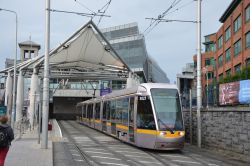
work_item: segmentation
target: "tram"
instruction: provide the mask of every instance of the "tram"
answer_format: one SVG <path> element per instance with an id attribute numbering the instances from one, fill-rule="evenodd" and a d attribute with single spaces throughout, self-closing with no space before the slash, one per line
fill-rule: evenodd
<path id="1" fill-rule="evenodd" d="M 96 129 L 121 140 L 139 147 L 151 149 L 164 150 L 171 150 L 182 149 L 184 146 L 184 139 L 185 135 L 183 117 L 179 93 L 176 85 L 157 83 L 144 83 L 128 89 L 119 90 L 101 97 L 92 99 L 78 103 L 77 106 L 78 115 L 77 119 L 80 123 Z"/>

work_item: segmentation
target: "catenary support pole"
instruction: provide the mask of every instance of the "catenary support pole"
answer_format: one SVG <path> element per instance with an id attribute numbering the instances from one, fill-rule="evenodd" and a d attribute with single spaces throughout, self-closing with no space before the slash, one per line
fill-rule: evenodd
<path id="1" fill-rule="evenodd" d="M 200 149 L 201 147 L 201 117 L 200 113 L 201 109 L 202 93 L 201 84 L 201 0 L 197 0 L 198 13 L 197 14 L 197 30 L 198 28 L 197 35 L 197 144 Z"/>
<path id="2" fill-rule="evenodd" d="M 190 127 L 189 125 L 190 129 L 190 134 L 189 132 L 190 138 L 190 143 L 192 146 L 192 141 L 193 143 L 192 139 L 193 135 L 192 130 L 193 126 L 192 128 L 192 120 L 193 122 L 192 118 L 193 120 L 192 115 L 192 89 L 190 89 L 189 94 L 189 100 L 190 104 L 189 102 L 190 108 L 189 121 L 190 125 L 189 123 Z"/>
<path id="3" fill-rule="evenodd" d="M 48 120 L 49 102 L 49 62 L 50 36 L 50 0 L 46 0 L 46 7 L 45 12 L 46 10 L 45 23 L 46 27 L 45 28 L 45 48 L 44 69 L 43 88 L 43 96 L 42 117 L 42 137 L 41 148 L 46 149 L 48 148 Z"/>

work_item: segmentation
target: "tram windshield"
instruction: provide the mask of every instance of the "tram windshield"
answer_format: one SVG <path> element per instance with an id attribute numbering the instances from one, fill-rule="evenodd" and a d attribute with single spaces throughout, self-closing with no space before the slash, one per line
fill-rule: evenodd
<path id="1" fill-rule="evenodd" d="M 157 118 L 158 120 L 159 130 L 167 130 L 171 132 L 171 134 L 173 130 L 183 130 L 183 124 L 182 115 L 179 97 L 178 91 L 175 89 L 151 89 L 151 92 L 153 100 L 154 106 L 156 113 Z"/>

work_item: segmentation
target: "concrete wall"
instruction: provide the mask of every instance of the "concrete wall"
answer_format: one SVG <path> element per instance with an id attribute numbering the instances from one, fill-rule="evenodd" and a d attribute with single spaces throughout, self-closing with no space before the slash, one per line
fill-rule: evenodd
<path id="1" fill-rule="evenodd" d="M 223 108 L 211 109 L 207 111 L 201 111 L 202 135 L 202 147 L 233 153 L 243 155 L 250 155 L 250 107 L 244 108 Z M 193 134 L 192 140 L 193 144 L 197 144 L 197 125 L 196 110 L 192 110 L 192 136 Z M 184 111 L 184 115 L 186 134 L 186 141 L 190 143 L 190 121 L 189 119 L 190 115 L 190 111 Z"/>

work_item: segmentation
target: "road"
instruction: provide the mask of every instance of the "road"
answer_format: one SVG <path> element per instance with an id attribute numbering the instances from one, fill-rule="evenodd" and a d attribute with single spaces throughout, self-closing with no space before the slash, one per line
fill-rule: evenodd
<path id="1" fill-rule="evenodd" d="M 250 165 L 239 161 L 230 159 L 218 154 L 211 153 L 205 150 L 201 150 L 193 146 L 187 146 L 181 151 L 157 151 L 139 148 L 123 142 L 105 134 L 80 124 L 74 121 L 60 121 L 59 123 L 61 127 L 64 138 L 64 141 L 60 143 L 54 143 L 54 166 L 81 165 L 87 166 L 90 165 L 97 166 L 101 165 L 116 166 L 196 166 L 233 166 L 237 165 L 241 166 Z"/>

